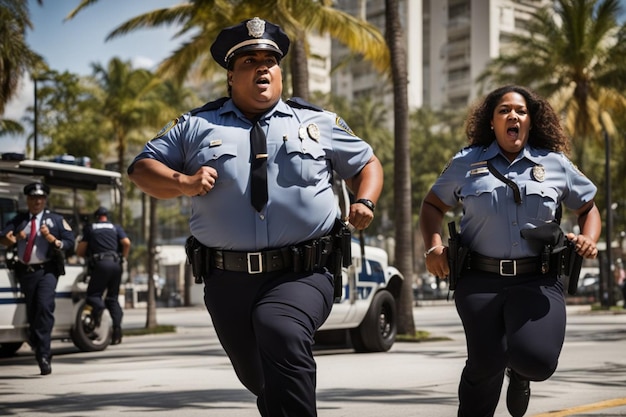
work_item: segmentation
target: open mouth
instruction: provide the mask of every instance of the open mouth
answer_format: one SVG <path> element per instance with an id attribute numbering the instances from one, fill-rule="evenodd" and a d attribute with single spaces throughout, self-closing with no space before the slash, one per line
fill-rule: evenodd
<path id="1" fill-rule="evenodd" d="M 519 127 L 515 126 L 513 127 L 509 127 L 507 130 L 507 134 L 511 135 L 515 135 L 515 136 L 519 134 Z"/>
<path id="2" fill-rule="evenodd" d="M 270 81 L 266 78 L 262 78 L 264 77 L 257 79 L 256 82 L 257 85 L 269 85 L 270 83 Z"/>

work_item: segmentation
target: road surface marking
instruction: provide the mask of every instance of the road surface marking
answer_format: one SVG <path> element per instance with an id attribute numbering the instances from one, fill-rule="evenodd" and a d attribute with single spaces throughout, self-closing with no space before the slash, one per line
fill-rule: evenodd
<path id="1" fill-rule="evenodd" d="M 540 414 L 535 415 L 532 417 L 564 417 L 571 416 L 579 414 L 583 412 L 594 411 L 626 405 L 626 398 L 622 398 L 618 399 L 614 399 L 586 405 L 579 406 L 562 410 L 556 411 Z"/>

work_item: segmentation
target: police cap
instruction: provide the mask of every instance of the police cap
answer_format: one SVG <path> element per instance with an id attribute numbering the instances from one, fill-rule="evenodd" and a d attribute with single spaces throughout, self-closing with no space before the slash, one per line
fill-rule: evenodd
<path id="1" fill-rule="evenodd" d="M 32 183 L 25 186 L 23 190 L 24 195 L 31 196 L 48 196 L 50 191 L 50 187 L 45 184 L 36 182 L 37 183 Z"/>
<path id="2" fill-rule="evenodd" d="M 100 206 L 94 213 L 94 216 L 98 217 L 103 216 L 108 216 L 108 210 L 104 207 Z"/>
<path id="3" fill-rule="evenodd" d="M 290 41 L 288 37 L 280 27 L 272 23 L 263 20 L 255 16 L 253 19 L 246 20 L 236 25 L 223 29 L 217 37 L 211 47 L 211 53 L 214 59 L 218 64 L 227 69 L 229 62 L 234 56 L 247 51 L 256 50 L 267 50 L 273 52 L 278 56 L 279 60 L 288 52 Z"/>

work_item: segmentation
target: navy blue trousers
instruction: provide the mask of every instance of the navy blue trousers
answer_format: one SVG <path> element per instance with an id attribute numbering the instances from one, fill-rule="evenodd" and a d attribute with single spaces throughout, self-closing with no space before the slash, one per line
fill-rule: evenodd
<path id="1" fill-rule="evenodd" d="M 555 275 L 504 277 L 493 274 L 470 271 L 460 278 L 454 295 L 457 309 L 465 330 L 468 357 L 459 383 L 459 417 L 489 417 L 493 416 L 499 400 L 506 367 L 510 367 L 524 378 L 531 381 L 542 381 L 547 379 L 555 372 L 564 340 L 566 323 L 566 313 L 563 285 Z"/>
<path id="2" fill-rule="evenodd" d="M 112 322 L 112 327 L 121 327 L 123 312 L 118 300 L 122 273 L 122 266 L 119 261 L 104 259 L 96 262 L 91 271 L 91 275 L 87 290 L 87 295 L 86 302 L 92 306 L 92 315 L 99 316 L 105 308 L 108 309 Z M 106 297 L 103 301 L 103 296 L 106 290 Z"/>
<path id="3" fill-rule="evenodd" d="M 318 272 L 249 274 L 213 269 L 209 278 L 205 279 L 205 304 L 211 316 L 218 337 L 230 360 L 239 379 L 247 389 L 257 396 L 257 405 L 262 417 L 316 417 L 316 365 L 312 351 L 314 333 L 328 317 L 333 303 L 333 278 L 331 274 Z"/>
<path id="4" fill-rule="evenodd" d="M 25 298 L 27 317 L 29 324 L 29 343 L 34 350 L 38 360 L 42 358 L 50 359 L 51 355 L 51 335 L 54 324 L 54 316 L 56 289 L 58 278 L 46 268 L 32 272 L 20 271 L 16 271 L 21 288 Z"/>

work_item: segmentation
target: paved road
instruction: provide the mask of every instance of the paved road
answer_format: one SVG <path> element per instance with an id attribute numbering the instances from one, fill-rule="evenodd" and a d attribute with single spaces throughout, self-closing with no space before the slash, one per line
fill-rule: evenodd
<path id="1" fill-rule="evenodd" d="M 126 337 L 121 345 L 109 347 L 105 352 L 80 353 L 70 343 L 54 342 L 53 375 L 40 377 L 31 352 L 24 348 L 13 358 L 0 360 L 0 416 L 109 417 L 118 413 L 126 417 L 166 416 L 187 417 L 257 417 L 254 397 L 243 388 L 236 378 L 216 338 L 204 308 L 158 309 L 158 323 L 177 325 L 177 334 Z M 452 304 L 446 302 L 441 305 L 415 307 L 415 319 L 417 327 L 447 339 L 423 343 L 396 343 L 389 352 L 377 354 L 356 354 L 348 349 L 316 351 L 318 369 L 318 405 L 320 417 L 399 417 L 416 416 L 439 417 L 456 415 L 456 390 L 459 375 L 465 359 L 465 349 L 463 333 Z M 626 416 L 626 360 L 625 356 L 626 314 L 589 314 L 589 307 L 570 307 L 567 338 L 559 368 L 549 381 L 531 384 L 533 395 L 527 416 Z M 125 323 L 126 327 L 142 327 L 145 322 L 145 310 L 126 310 Z M 495 415 L 508 416 L 503 399 Z"/>

